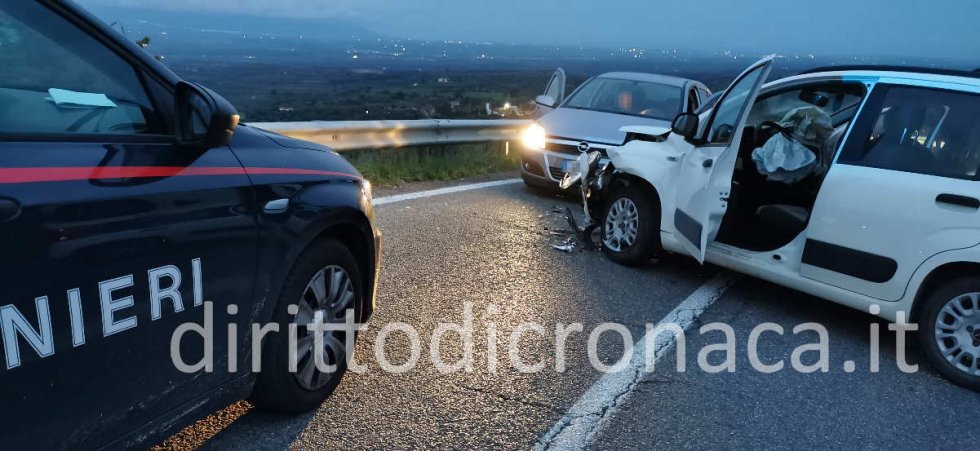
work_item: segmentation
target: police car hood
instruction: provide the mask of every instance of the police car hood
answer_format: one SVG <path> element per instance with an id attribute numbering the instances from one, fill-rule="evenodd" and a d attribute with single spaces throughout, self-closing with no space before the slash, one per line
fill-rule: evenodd
<path id="1" fill-rule="evenodd" d="M 318 150 L 319 151 L 334 152 L 331 148 L 317 143 L 293 138 L 249 124 L 247 127 L 251 130 L 255 131 L 267 137 L 277 144 L 284 147 L 298 149 Z"/>
<path id="2" fill-rule="evenodd" d="M 620 130 L 623 126 L 645 126 L 670 127 L 670 122 L 647 117 L 568 108 L 558 108 L 541 117 L 538 121 L 544 128 L 548 136 L 578 141 L 584 141 L 614 145 L 620 145 L 625 141 L 626 133 Z"/>

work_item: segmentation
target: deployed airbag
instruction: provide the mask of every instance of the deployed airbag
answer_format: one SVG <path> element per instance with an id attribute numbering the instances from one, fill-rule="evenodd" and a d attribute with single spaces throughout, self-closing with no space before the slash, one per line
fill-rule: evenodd
<path id="1" fill-rule="evenodd" d="M 793 132 L 793 138 L 810 147 L 818 149 L 825 143 L 834 130 L 831 117 L 823 110 L 814 106 L 802 106 L 794 109 L 785 114 L 779 122 L 781 126 L 791 129 Z"/>
<path id="2" fill-rule="evenodd" d="M 820 149 L 833 131 L 831 117 L 822 109 L 812 106 L 802 106 L 794 109 L 785 114 L 778 124 L 791 132 L 792 137 L 778 132 L 761 147 L 754 150 L 752 156 L 760 173 L 766 176 L 768 180 L 791 184 L 801 180 L 811 173 L 816 165 L 816 156 L 810 147 Z"/>
<path id="3" fill-rule="evenodd" d="M 761 147 L 754 150 L 751 157 L 756 164 L 758 172 L 766 176 L 768 180 L 791 184 L 799 181 L 806 177 L 812 170 L 816 162 L 816 157 L 813 152 L 800 143 L 787 137 L 781 133 L 777 133 Z"/>

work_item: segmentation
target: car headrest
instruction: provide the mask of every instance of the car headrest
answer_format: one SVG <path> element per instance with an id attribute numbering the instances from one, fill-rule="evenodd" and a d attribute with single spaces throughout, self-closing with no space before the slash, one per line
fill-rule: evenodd
<path id="1" fill-rule="evenodd" d="M 917 130 L 923 123 L 925 119 L 926 109 L 924 103 L 911 101 L 913 102 L 903 102 L 893 106 L 888 112 L 885 118 L 885 139 L 893 143 L 899 144 L 904 142 L 910 138 L 909 133 L 910 130 Z"/>

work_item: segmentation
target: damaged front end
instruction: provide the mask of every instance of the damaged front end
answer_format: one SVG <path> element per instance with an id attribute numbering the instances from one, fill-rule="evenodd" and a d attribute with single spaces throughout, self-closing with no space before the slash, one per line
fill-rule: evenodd
<path id="1" fill-rule="evenodd" d="M 608 155 L 603 155 L 597 151 L 581 154 L 572 170 L 565 174 L 559 186 L 564 190 L 570 189 L 577 184 L 581 192 L 583 219 L 579 222 L 571 208 L 566 208 L 566 220 L 585 248 L 596 249 L 598 244 L 593 233 L 600 223 L 596 219 L 601 215 L 605 200 L 613 184 L 616 174 L 624 170 L 616 167 L 617 158 L 625 158 L 626 173 L 631 173 L 629 168 L 643 161 L 631 162 L 627 156 L 635 154 L 630 147 L 652 143 L 664 143 L 670 133 L 670 129 L 661 127 L 641 126 L 630 126 L 620 129 L 627 134 L 623 146 L 607 149 Z M 645 153 L 641 150 L 639 154 L 649 153 L 648 149 Z"/>
<path id="2" fill-rule="evenodd" d="M 583 246 L 592 250 L 598 246 L 593 238 L 593 233 L 598 223 L 593 219 L 598 215 L 601 203 L 596 199 L 608 185 L 614 170 L 612 162 L 608 160 L 603 160 L 599 151 L 580 154 L 575 169 L 565 174 L 559 186 L 564 190 L 568 190 L 577 184 L 580 188 L 584 218 L 581 222 L 577 221 L 571 208 L 566 207 L 566 218 L 570 227 L 576 234 Z"/>

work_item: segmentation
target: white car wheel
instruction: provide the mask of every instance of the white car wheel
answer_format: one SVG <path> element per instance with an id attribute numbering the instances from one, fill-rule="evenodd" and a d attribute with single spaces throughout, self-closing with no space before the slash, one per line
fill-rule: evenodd
<path id="1" fill-rule="evenodd" d="M 920 309 L 917 321 L 920 327 L 919 344 L 928 362 L 942 375 L 953 382 L 976 391 L 980 391 L 980 277 L 969 276 L 951 280 L 941 285 L 919 301 L 924 303 Z"/>
<path id="2" fill-rule="evenodd" d="M 603 243 L 610 249 L 617 252 L 621 252 L 635 243 L 639 228 L 639 213 L 635 203 L 628 198 L 620 198 L 613 202 L 606 215 L 603 228 Z"/>
<path id="3" fill-rule="evenodd" d="M 660 251 L 659 220 L 660 215 L 658 198 L 652 190 L 640 186 L 623 183 L 610 194 L 602 215 L 601 241 L 603 250 L 609 258 L 620 264 L 632 266 L 642 264 L 648 261 Z"/>

